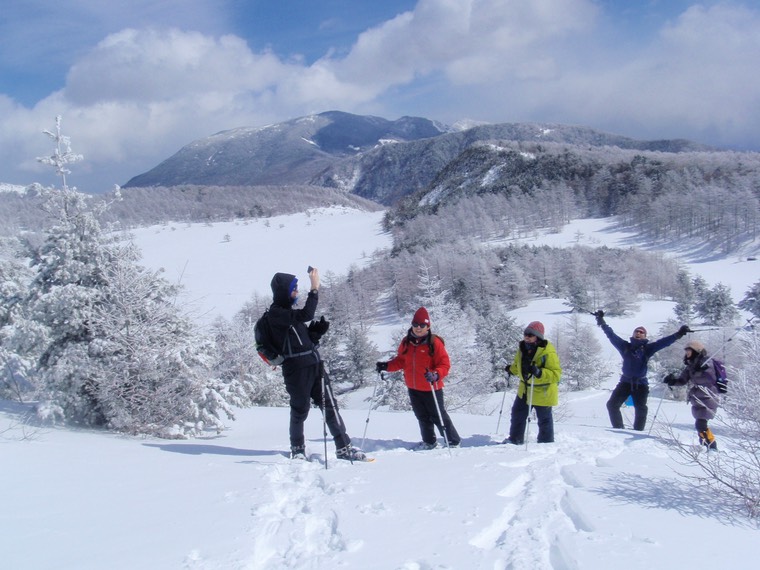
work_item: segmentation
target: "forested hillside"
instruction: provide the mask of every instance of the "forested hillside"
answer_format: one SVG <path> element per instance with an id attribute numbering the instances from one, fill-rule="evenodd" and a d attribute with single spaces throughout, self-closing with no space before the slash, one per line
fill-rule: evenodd
<path id="1" fill-rule="evenodd" d="M 98 213 L 101 222 L 125 229 L 141 226 L 171 222 L 210 222 L 239 219 L 262 218 L 305 211 L 311 208 L 331 206 L 346 206 L 368 211 L 374 211 L 383 208 L 377 204 L 357 196 L 322 187 L 310 186 L 235 186 L 215 187 L 189 185 L 185 186 L 146 188 L 126 188 L 99 195 L 82 195 Z M 0 193 L 0 235 L 15 236 L 21 231 L 39 231 L 49 225 L 54 218 L 46 210 L 46 200 L 41 188 L 35 185 L 28 188 L 25 193 Z"/>
<path id="2" fill-rule="evenodd" d="M 648 152 L 610 147 L 586 147 L 547 143 L 524 143 L 501 141 L 471 147 L 447 165 L 430 185 L 403 200 L 388 216 L 388 226 L 413 223 L 415 236 L 446 241 L 452 236 L 473 233 L 481 238 L 509 236 L 507 228 L 554 228 L 573 217 L 619 216 L 623 225 L 640 231 L 645 238 L 653 241 L 687 239 L 694 245 L 728 252 L 756 238 L 760 219 L 760 154 L 728 152 Z M 423 227 L 436 227 L 436 232 L 423 232 Z M 430 224 L 432 215 L 437 224 Z"/>

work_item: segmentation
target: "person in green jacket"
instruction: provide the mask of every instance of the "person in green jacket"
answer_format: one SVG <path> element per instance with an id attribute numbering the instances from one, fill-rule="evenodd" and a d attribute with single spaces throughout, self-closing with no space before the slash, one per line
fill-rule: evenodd
<path id="1" fill-rule="evenodd" d="M 519 348 L 511 365 L 507 367 L 508 372 L 519 379 L 518 391 L 511 410 L 510 436 L 501 443 L 520 445 L 525 441 L 526 424 L 531 408 L 535 409 L 538 426 L 537 443 L 554 443 L 554 431 L 552 407 L 557 405 L 559 396 L 558 384 L 561 376 L 561 370 L 559 358 L 553 345 L 544 338 L 544 325 L 539 321 L 532 321 L 524 331 L 524 338 L 519 344 Z"/>

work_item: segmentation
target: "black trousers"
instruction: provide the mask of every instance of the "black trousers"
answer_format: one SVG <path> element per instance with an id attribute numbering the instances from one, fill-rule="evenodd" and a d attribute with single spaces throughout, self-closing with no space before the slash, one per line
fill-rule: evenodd
<path id="1" fill-rule="evenodd" d="M 649 388 L 648 384 L 642 383 L 633 383 L 621 380 L 614 389 L 606 405 L 612 427 L 620 429 L 624 428 L 622 415 L 620 408 L 629 396 L 632 396 L 634 407 L 634 421 L 633 430 L 643 431 L 646 425 L 648 409 L 647 402 L 649 392 Z"/>
<path id="2" fill-rule="evenodd" d="M 522 398 L 516 397 L 512 405 L 509 438 L 513 443 L 522 444 L 525 440 L 526 425 L 530 410 L 525 397 Z M 536 406 L 532 406 L 536 413 L 538 428 L 537 443 L 550 443 L 554 441 L 553 415 L 551 406 Z"/>
<path id="3" fill-rule="evenodd" d="M 445 433 L 449 445 L 458 445 L 461 439 L 450 417 L 445 409 L 442 389 L 433 392 L 408 389 L 412 409 L 418 421 L 422 440 L 430 445 L 436 443 L 436 436 L 434 427 L 437 426 L 440 433 Z M 433 397 L 434 393 L 442 418 L 442 426 Z"/>
<path id="4" fill-rule="evenodd" d="M 304 437 L 304 423 L 309 413 L 312 401 L 319 409 L 324 409 L 326 424 L 334 440 L 336 448 L 340 449 L 350 444 L 350 439 L 346 432 L 345 425 L 339 413 L 328 377 L 325 373 L 325 401 L 323 407 L 322 396 L 322 367 L 321 362 L 313 365 L 288 371 L 284 378 L 286 389 L 290 397 L 290 421 L 289 432 L 291 446 L 303 446 L 305 442 Z"/>

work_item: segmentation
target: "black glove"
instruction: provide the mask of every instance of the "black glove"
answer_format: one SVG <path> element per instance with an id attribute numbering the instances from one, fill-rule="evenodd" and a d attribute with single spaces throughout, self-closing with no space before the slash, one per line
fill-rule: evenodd
<path id="1" fill-rule="evenodd" d="M 431 371 L 427 371 L 425 374 L 425 378 L 429 383 L 433 384 L 438 381 L 439 378 L 438 373 Z"/>
<path id="2" fill-rule="evenodd" d="M 662 382 L 666 384 L 670 387 L 674 386 L 676 384 L 677 380 L 677 379 L 675 375 L 676 374 L 670 373 L 668 375 L 663 378 Z"/>
<path id="3" fill-rule="evenodd" d="M 388 365 L 388 364 L 389 363 L 380 361 L 376 363 L 376 370 L 378 373 L 382 372 L 387 371 Z"/>
<path id="4" fill-rule="evenodd" d="M 319 321 L 312 321 L 309 326 L 308 329 L 310 333 L 312 332 L 320 336 L 320 337 L 326 333 L 329 328 L 330 323 L 322 316 Z"/>
<path id="5" fill-rule="evenodd" d="M 317 344 L 321 338 L 327 331 L 329 327 L 329 322 L 325 320 L 324 316 L 322 316 L 319 321 L 313 321 L 309 324 L 308 329 L 308 334 L 311 341 L 315 344 Z"/>
<path id="6" fill-rule="evenodd" d="M 596 324 L 600 326 L 606 324 L 605 320 L 604 319 L 604 312 L 605 311 L 599 310 L 594 313 L 594 315 L 596 318 Z"/>
<path id="7" fill-rule="evenodd" d="M 540 378 L 542 374 L 542 370 L 534 364 L 532 365 L 531 365 L 528 371 L 531 374 L 536 378 Z"/>
<path id="8" fill-rule="evenodd" d="M 676 337 L 680 339 L 688 333 L 693 332 L 688 326 L 689 325 L 682 325 L 676 333 Z"/>

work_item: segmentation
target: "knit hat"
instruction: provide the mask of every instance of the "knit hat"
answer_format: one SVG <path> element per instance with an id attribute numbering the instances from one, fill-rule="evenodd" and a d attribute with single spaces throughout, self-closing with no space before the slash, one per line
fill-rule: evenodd
<path id="1" fill-rule="evenodd" d="M 530 322 L 524 331 L 524 334 L 532 334 L 536 336 L 539 340 L 544 340 L 544 336 L 545 330 L 544 325 L 539 321 Z"/>
<path id="2" fill-rule="evenodd" d="M 702 353 L 706 354 L 706 349 L 703 343 L 697 340 L 691 340 L 686 344 L 685 349 L 688 348 L 699 354 Z"/>
<path id="3" fill-rule="evenodd" d="M 429 315 L 425 307 L 420 307 L 415 313 L 412 320 L 412 323 L 423 323 L 430 327 L 430 320 Z"/>
<path id="4" fill-rule="evenodd" d="M 636 331 L 639 330 L 643 331 L 643 332 L 645 336 L 647 335 L 647 331 L 644 326 L 638 326 L 634 329 L 633 333 L 635 336 Z"/>

